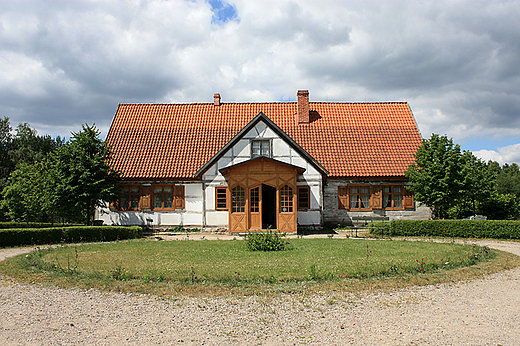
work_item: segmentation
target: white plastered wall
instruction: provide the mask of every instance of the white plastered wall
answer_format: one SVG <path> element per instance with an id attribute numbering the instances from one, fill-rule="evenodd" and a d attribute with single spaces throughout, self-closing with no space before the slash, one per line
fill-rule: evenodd
<path id="1" fill-rule="evenodd" d="M 164 228 L 180 225 L 186 227 L 203 227 L 203 222 L 204 218 L 203 211 L 203 196 L 202 182 L 180 182 L 176 181 L 168 182 L 146 182 L 136 183 L 147 186 L 158 184 L 172 184 L 185 186 L 185 208 L 172 211 L 159 211 L 151 210 L 129 211 L 119 211 L 109 210 L 108 206 L 96 209 L 96 219 L 103 220 L 104 224 L 113 225 L 145 225 Z"/>

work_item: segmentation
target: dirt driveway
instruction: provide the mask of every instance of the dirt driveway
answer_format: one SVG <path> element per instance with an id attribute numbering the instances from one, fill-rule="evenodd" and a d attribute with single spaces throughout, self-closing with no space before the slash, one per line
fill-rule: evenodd
<path id="1" fill-rule="evenodd" d="M 373 345 L 520 345 L 520 267 L 465 283 L 413 287 L 389 293 L 355 295 L 283 295 L 273 300 L 257 297 L 237 297 L 232 299 L 180 298 L 165 299 L 144 295 L 127 295 L 89 290 L 72 290 L 26 285 L 11 284 L 0 279 L 0 345 L 156 345 L 162 344 L 197 345 Z M 481 244 L 520 255 L 520 243 L 486 241 Z M 27 249 L 0 249 L 0 260 L 20 252 Z"/>

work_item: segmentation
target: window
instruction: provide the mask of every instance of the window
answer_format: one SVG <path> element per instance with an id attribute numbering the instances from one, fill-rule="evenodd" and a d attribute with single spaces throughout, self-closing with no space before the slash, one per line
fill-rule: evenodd
<path id="1" fill-rule="evenodd" d="M 251 143 L 251 157 L 254 158 L 262 156 L 267 157 L 271 157 L 270 152 L 270 141 L 268 140 L 253 140 Z"/>
<path id="2" fill-rule="evenodd" d="M 350 185 L 346 186 L 338 186 L 338 209 L 355 210 L 368 210 L 373 208 L 370 201 L 371 193 L 374 193 L 371 190 L 370 185 Z"/>
<path id="3" fill-rule="evenodd" d="M 350 200 L 350 209 L 369 209 L 370 205 L 369 206 L 370 194 L 370 190 L 369 186 L 349 186 Z"/>
<path id="4" fill-rule="evenodd" d="M 172 185 L 159 185 L 143 184 L 142 186 L 136 185 L 120 185 L 120 210 L 150 210 L 154 209 L 161 210 L 168 210 L 185 209 L 185 191 L 184 186 L 171 184 Z"/>
<path id="5" fill-rule="evenodd" d="M 139 206 L 140 192 L 140 186 L 120 186 L 120 206 L 122 210 L 138 210 Z"/>
<path id="6" fill-rule="evenodd" d="M 225 187 L 217 187 L 215 190 L 216 196 L 215 201 L 216 199 L 216 210 L 227 210 L 227 188 Z"/>
<path id="7" fill-rule="evenodd" d="M 245 192 L 244 188 L 239 185 L 238 185 L 232 189 L 232 212 L 235 213 L 244 213 L 245 211 Z"/>
<path id="8" fill-rule="evenodd" d="M 310 190 L 308 186 L 304 186 L 302 187 L 298 187 L 298 209 L 309 209 L 310 207 Z"/>
<path id="9" fill-rule="evenodd" d="M 286 185 L 280 189 L 280 212 L 285 212 L 289 213 L 293 212 L 293 189 L 287 185 Z"/>
<path id="10" fill-rule="evenodd" d="M 154 200 L 153 209 L 173 209 L 174 191 L 174 185 L 168 186 L 154 186 L 153 194 L 154 196 Z"/>
<path id="11" fill-rule="evenodd" d="M 250 211 L 253 212 L 259 212 L 259 202 L 260 198 L 259 193 L 260 189 L 261 188 L 257 187 L 250 190 Z"/>
<path id="12" fill-rule="evenodd" d="M 403 207 L 402 200 L 402 186 L 397 186 L 393 185 L 395 186 L 383 186 L 383 208 L 392 208 L 399 209 Z"/>

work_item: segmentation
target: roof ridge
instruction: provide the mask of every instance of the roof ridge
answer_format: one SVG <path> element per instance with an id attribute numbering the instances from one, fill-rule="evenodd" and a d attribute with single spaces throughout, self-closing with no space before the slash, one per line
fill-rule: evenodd
<path id="1" fill-rule="evenodd" d="M 408 104 L 408 101 L 309 101 L 309 103 L 320 104 Z M 297 104 L 297 100 L 293 101 L 235 101 L 221 102 L 219 106 L 226 105 L 249 104 L 293 104 L 291 103 Z M 119 103 L 119 105 L 214 105 L 214 102 L 196 102 L 188 103 L 184 102 L 178 103 L 163 103 L 141 102 L 137 102 L 135 103 Z"/>

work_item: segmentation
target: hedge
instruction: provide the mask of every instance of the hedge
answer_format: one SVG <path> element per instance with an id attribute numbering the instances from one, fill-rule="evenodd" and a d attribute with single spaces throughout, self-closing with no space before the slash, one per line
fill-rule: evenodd
<path id="1" fill-rule="evenodd" d="M 32 222 L 26 223 L 28 222 L 0 222 L 0 229 L 7 229 L 28 228 L 40 228 L 55 227 L 60 225 L 56 223 L 53 224 L 49 223 Z"/>
<path id="2" fill-rule="evenodd" d="M 32 228 L 0 229 L 0 247 L 27 245 L 38 245 L 59 243 L 64 242 L 69 243 L 82 242 L 112 241 L 117 240 L 138 238 L 142 236 L 142 228 L 139 226 L 73 226 L 65 227 Z"/>
<path id="3" fill-rule="evenodd" d="M 520 239 L 520 221 L 498 220 L 394 220 L 387 222 L 374 222 L 369 225 L 372 227 L 371 234 L 382 236 L 420 236 L 433 237 L 482 238 L 505 239 Z"/>

